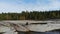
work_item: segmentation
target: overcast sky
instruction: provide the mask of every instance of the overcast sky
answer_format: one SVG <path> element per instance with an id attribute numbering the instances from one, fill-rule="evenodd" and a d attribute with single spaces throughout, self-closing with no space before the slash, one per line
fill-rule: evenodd
<path id="1" fill-rule="evenodd" d="M 60 0 L 0 0 L 0 13 L 3 12 L 20 12 L 26 10 L 32 11 L 33 10 L 39 11 L 52 10 L 59 10 L 60 8 Z"/>

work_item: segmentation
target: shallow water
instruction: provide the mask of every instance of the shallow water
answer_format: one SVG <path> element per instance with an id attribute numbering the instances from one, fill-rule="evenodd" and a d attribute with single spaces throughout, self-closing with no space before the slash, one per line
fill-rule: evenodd
<path id="1" fill-rule="evenodd" d="M 49 32 L 39 33 L 36 32 L 32 34 L 60 34 L 59 32 Z"/>
<path id="2" fill-rule="evenodd" d="M 20 32 L 17 34 L 60 34 L 60 32 Z"/>

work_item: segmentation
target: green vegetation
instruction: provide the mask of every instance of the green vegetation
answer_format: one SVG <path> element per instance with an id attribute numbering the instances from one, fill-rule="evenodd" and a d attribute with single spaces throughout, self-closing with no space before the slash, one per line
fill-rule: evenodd
<path id="1" fill-rule="evenodd" d="M 55 19 L 60 19 L 60 10 L 55 10 L 57 11 L 30 11 L 32 12 L 27 11 L 23 11 L 20 13 L 4 13 L 0 14 L 0 20 L 42 20 Z"/>

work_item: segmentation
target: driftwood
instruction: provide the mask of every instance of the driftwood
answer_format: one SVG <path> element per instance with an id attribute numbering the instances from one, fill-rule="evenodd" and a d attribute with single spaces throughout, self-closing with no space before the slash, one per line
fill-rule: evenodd
<path id="1" fill-rule="evenodd" d="M 20 33 L 31 34 L 32 32 L 31 31 L 33 31 L 33 29 L 36 31 L 37 31 L 34 26 L 38 27 L 38 26 L 36 26 L 36 24 L 38 25 L 39 24 L 40 26 L 39 27 L 41 27 L 42 26 L 42 24 L 44 25 L 42 28 L 44 27 L 44 28 L 46 28 L 46 30 L 45 29 L 44 30 L 42 29 L 43 32 L 45 32 L 47 30 L 48 31 L 49 29 L 51 29 L 51 31 L 60 31 L 59 27 L 57 27 L 57 28 L 55 27 L 55 25 L 57 26 L 59 26 L 60 24 L 53 24 L 51 25 L 51 24 L 46 25 L 47 23 L 31 23 L 29 24 L 28 22 L 26 24 L 24 24 L 24 26 L 20 24 L 17 23 L 10 23 L 10 22 L 7 22 L 7 23 L 0 23 L 1 26 L 10 27 L 10 29 L 12 29 L 12 26 L 15 31 L 14 32 L 17 32 L 18 34 L 20 34 Z M 33 28 L 32 30 L 30 29 L 29 28 L 31 28 L 31 27 L 29 27 L 29 26 L 33 26 L 32 28 Z M 53 30 L 53 27 L 55 27 L 54 29 L 56 28 L 56 30 Z M 39 30 L 39 33 L 41 30 Z M 32 25 L 30 25 L 30 24 L 32 24 Z M 48 27 L 48 25 L 50 26 Z M 52 25 L 54 26 L 52 27 Z M 2 32 L 1 34 L 3 34 Z M 52 30 L 51 27 L 52 27 Z M 38 28 L 41 29 L 41 28 Z M 33 25 L 35 25 L 33 26 Z M 48 28 L 50 28 L 48 29 Z M 40 24 L 41 24 L 41 25 Z M 29 25 L 29 26 L 28 26 Z M 46 25 L 46 26 L 45 26 Z M 29 28 L 28 27 L 29 27 Z M 45 31 L 44 31 L 45 30 Z"/>

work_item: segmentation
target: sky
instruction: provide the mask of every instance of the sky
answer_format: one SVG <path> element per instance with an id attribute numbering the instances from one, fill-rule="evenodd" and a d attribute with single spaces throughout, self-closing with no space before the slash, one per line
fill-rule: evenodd
<path id="1" fill-rule="evenodd" d="M 7 12 L 5 13 L 12 12 L 18 12 L 19 14 L 19 12 L 28 10 L 29 11 L 44 11 L 55 10 L 59 10 L 60 8 L 60 0 L 0 0 L 0 13 L 5 12 L 3 13 Z"/>

